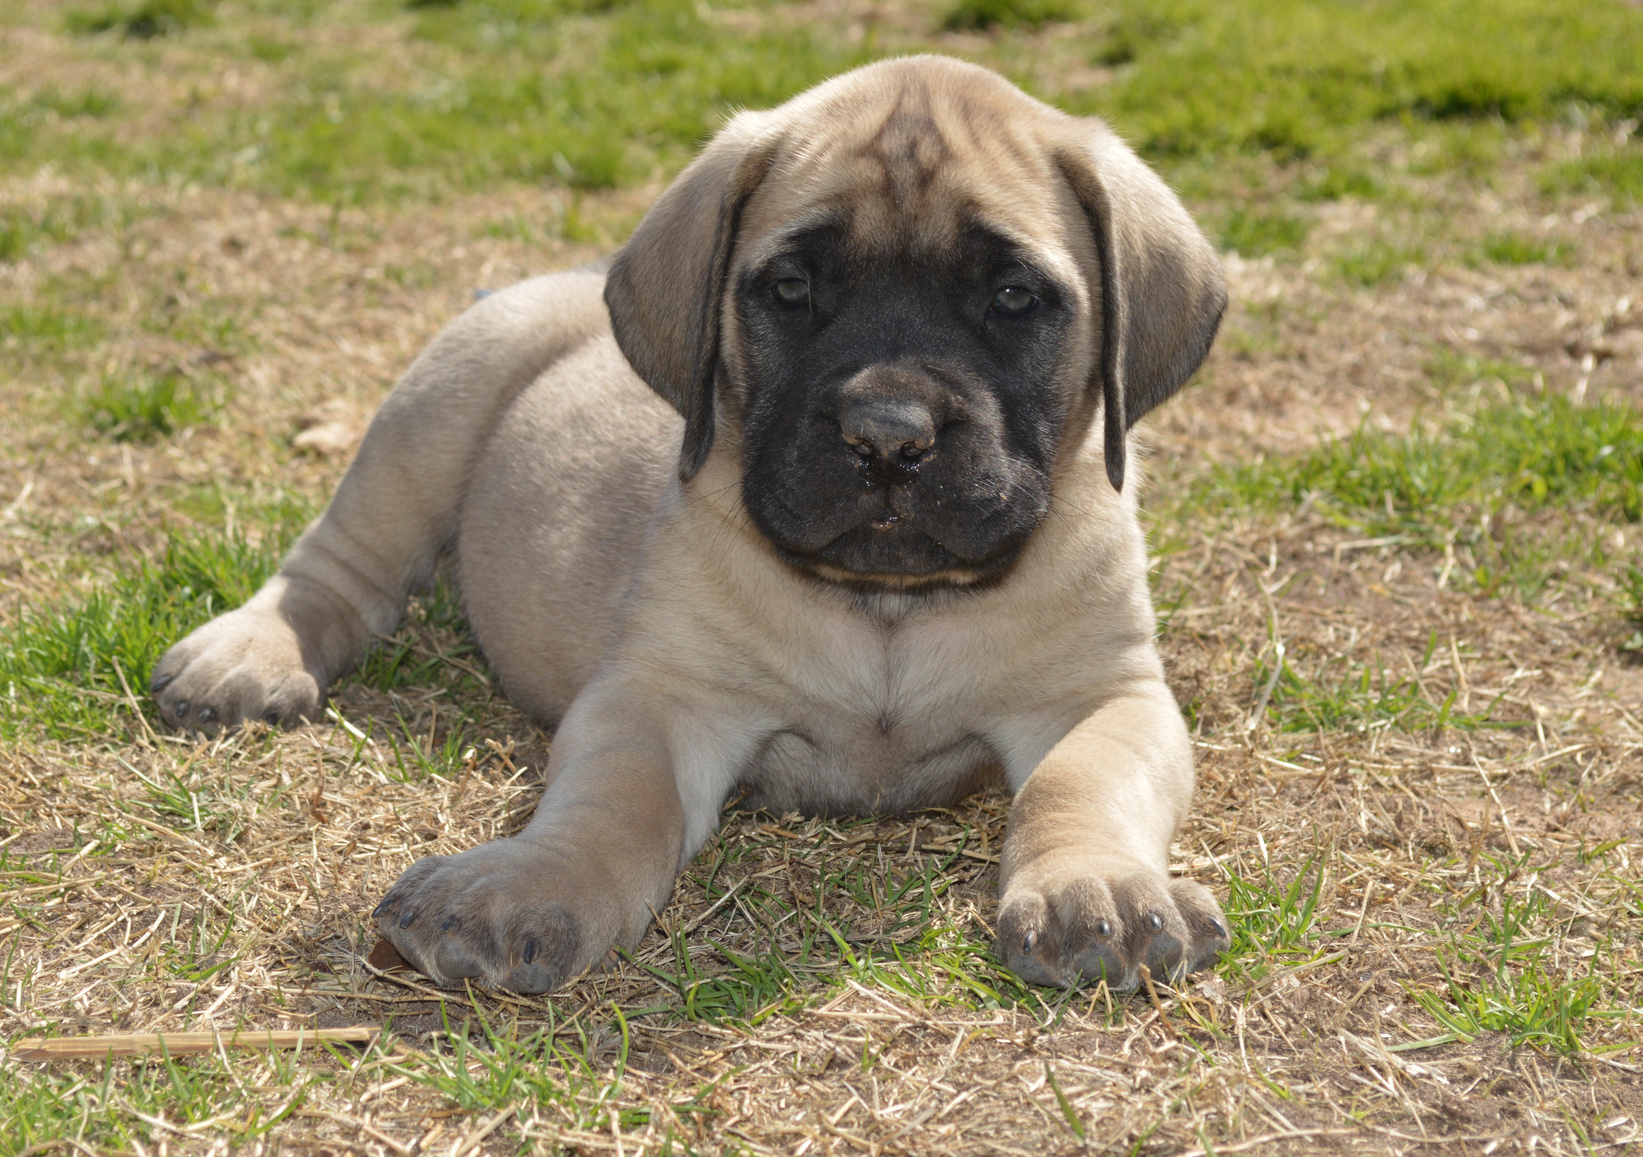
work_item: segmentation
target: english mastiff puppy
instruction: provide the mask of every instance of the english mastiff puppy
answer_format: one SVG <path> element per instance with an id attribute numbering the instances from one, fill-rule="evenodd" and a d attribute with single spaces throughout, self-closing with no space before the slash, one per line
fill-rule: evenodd
<path id="1" fill-rule="evenodd" d="M 319 717 L 327 687 L 400 622 L 408 598 L 450 551 L 473 630 L 503 688 L 522 709 L 556 730 L 541 803 L 520 835 L 410 866 L 373 913 L 383 937 L 439 984 L 474 976 L 519 992 L 544 992 L 641 936 L 734 794 L 749 806 L 824 813 L 894 812 L 950 804 L 995 779 L 1015 794 L 1001 871 L 999 954 L 1023 978 L 1059 986 L 1101 976 L 1118 991 L 1204 967 L 1229 941 L 1220 907 L 1202 885 L 1168 877 L 1168 847 L 1190 803 L 1194 774 L 1187 731 L 1160 664 L 1126 437 L 1135 421 L 1179 388 L 1206 357 L 1226 301 L 1218 259 L 1176 197 L 1102 122 L 1063 115 L 979 67 L 929 56 L 880 62 L 827 82 L 772 111 L 737 114 L 661 196 L 607 268 L 538 277 L 479 301 L 434 340 L 384 402 L 333 501 L 254 598 L 173 646 L 151 684 L 168 724 L 211 728 L 250 718 L 288 725 Z"/>

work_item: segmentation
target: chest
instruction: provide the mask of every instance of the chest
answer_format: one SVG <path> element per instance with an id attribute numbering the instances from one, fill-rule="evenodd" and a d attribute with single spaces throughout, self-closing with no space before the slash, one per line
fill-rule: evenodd
<path id="1" fill-rule="evenodd" d="M 953 631 L 919 630 L 916 625 L 844 630 L 805 649 L 803 660 L 773 674 L 763 707 L 777 724 L 764 735 L 738 777 L 756 807 L 826 813 L 894 812 L 953 803 L 1000 773 L 1000 759 L 989 736 L 1001 716 L 1011 712 L 1009 667 L 976 640 Z"/>

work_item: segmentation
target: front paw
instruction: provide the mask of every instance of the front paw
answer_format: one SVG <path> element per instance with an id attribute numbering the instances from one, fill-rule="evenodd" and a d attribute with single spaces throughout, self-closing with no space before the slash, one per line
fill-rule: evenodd
<path id="1" fill-rule="evenodd" d="M 409 963 L 444 987 L 466 978 L 481 978 L 496 986 L 525 994 L 551 991 L 604 956 L 617 934 L 608 915 L 610 907 L 597 882 L 577 879 L 560 857 L 525 839 L 499 840 L 457 855 L 429 857 L 409 867 L 373 912 L 379 931 Z"/>
<path id="2" fill-rule="evenodd" d="M 323 688 L 305 664 L 301 643 L 292 627 L 277 613 L 248 606 L 220 616 L 199 628 L 169 649 L 151 673 L 150 689 L 156 698 L 164 721 L 171 727 L 212 731 L 252 718 L 287 727 L 319 718 Z"/>
<path id="3" fill-rule="evenodd" d="M 998 931 L 1000 956 L 1015 973 L 1032 983 L 1068 987 L 1082 980 L 1105 979 L 1112 991 L 1130 992 L 1140 985 L 1142 965 L 1156 981 L 1173 983 L 1211 964 L 1230 944 L 1228 926 L 1217 902 L 1207 889 L 1192 880 L 1173 879 L 1131 861 L 1019 872 L 1002 896 Z"/>

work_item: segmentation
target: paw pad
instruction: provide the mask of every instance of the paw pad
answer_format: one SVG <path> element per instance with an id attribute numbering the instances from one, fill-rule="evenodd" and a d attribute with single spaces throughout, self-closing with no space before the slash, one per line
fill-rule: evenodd
<path id="1" fill-rule="evenodd" d="M 1135 865 L 1121 865 L 1111 873 L 1069 878 L 1063 874 L 1052 884 L 1036 887 L 1013 878 L 1001 905 L 998 939 L 1007 964 L 1027 981 L 1062 986 L 1103 979 L 1116 992 L 1132 991 L 1140 985 L 1142 967 L 1158 982 L 1172 982 L 1210 965 L 1229 942 L 1228 929 L 1214 898 L 1203 886 L 1188 880 L 1171 880 Z"/>

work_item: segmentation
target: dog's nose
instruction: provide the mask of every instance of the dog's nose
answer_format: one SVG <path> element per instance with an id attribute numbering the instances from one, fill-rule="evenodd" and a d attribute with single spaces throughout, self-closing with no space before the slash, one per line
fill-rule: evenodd
<path id="1" fill-rule="evenodd" d="M 874 475 L 885 481 L 909 481 L 919 465 L 932 454 L 936 441 L 936 422 L 929 408 L 916 400 L 876 398 L 857 402 L 847 408 L 840 420 L 842 437 Z"/>

